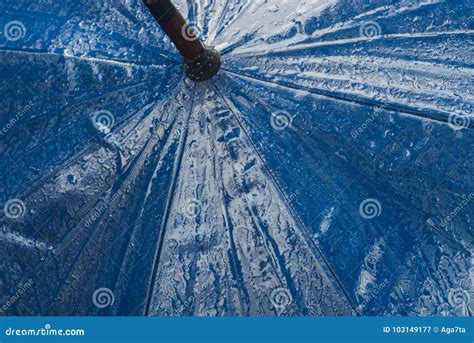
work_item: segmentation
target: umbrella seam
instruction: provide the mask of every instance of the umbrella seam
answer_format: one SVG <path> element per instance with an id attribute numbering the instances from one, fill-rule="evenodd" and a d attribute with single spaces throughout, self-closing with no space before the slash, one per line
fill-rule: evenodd
<path id="1" fill-rule="evenodd" d="M 297 221 L 305 230 L 307 232 L 309 231 L 300 218 L 289 201 L 287 196 L 271 171 L 249 135 L 239 119 L 219 89 L 213 81 L 215 89 L 229 109 L 232 114 L 236 119 L 239 125 L 249 140 L 257 155 L 261 161 L 264 167 L 267 171 L 274 182 L 277 188 L 285 199 L 288 206 Z M 322 251 L 317 244 L 313 241 L 314 246 L 323 260 L 326 266 L 335 279 L 336 283 L 337 283 L 349 304 L 357 315 L 360 315 L 357 310 L 357 308 L 354 303 L 349 294 L 345 289 L 341 282 L 327 260 Z"/>
<path id="2" fill-rule="evenodd" d="M 336 95 L 320 89 L 310 89 L 302 86 L 294 85 L 284 82 L 269 81 L 255 76 L 251 76 L 225 68 L 220 68 L 223 70 L 230 73 L 244 78 L 256 80 L 260 82 L 273 84 L 282 87 L 299 91 L 305 91 L 311 94 L 322 96 L 337 100 L 360 105 L 378 108 L 389 111 L 393 111 L 413 117 L 432 120 L 444 124 L 449 124 L 449 118 L 438 117 L 432 114 L 417 112 L 414 110 L 408 109 L 404 109 L 391 105 L 383 105 L 382 103 L 372 102 L 367 99 L 351 99 L 343 95 Z M 474 123 L 468 123 L 466 129 L 474 129 Z M 448 116 L 448 113 L 443 113 L 443 116 Z"/>
<path id="3" fill-rule="evenodd" d="M 154 288 L 156 275 L 157 273 L 166 234 L 166 227 L 168 223 L 169 216 L 171 209 L 176 188 L 176 183 L 179 176 L 179 172 L 180 166 L 182 162 L 184 149 L 188 135 L 189 124 L 189 120 L 191 116 L 192 112 L 194 108 L 194 104 L 196 89 L 194 85 L 190 109 L 187 116 L 186 121 L 186 130 L 182 139 L 181 146 L 179 149 L 180 153 L 175 170 L 172 180 L 167 202 L 164 216 L 159 237 L 158 248 L 155 255 L 149 288 L 147 293 L 147 297 L 145 309 L 145 316 L 148 316 L 150 311 L 151 302 L 153 295 Z"/>

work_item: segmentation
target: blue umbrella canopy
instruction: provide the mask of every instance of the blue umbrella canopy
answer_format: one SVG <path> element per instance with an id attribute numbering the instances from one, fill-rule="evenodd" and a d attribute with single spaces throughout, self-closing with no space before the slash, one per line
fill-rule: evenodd
<path id="1" fill-rule="evenodd" d="M 181 58 L 140 0 L 55 2 L 47 0 L 4 0 L 0 5 L 0 90 L 0 175 L 0 227 L 0 312 L 12 315 L 473 315 L 473 287 L 474 143 L 472 109 L 474 102 L 474 40 L 472 2 L 426 0 L 380 1 L 307 0 L 303 1 L 174 1 L 204 42 L 222 52 L 222 69 L 210 82 L 194 83 L 184 77 Z"/>

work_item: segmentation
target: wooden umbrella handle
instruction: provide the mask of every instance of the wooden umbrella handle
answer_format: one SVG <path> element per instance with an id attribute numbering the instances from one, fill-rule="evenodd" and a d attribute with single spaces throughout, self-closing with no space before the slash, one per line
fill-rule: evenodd
<path id="1" fill-rule="evenodd" d="M 212 47 L 206 46 L 201 42 L 196 34 L 170 0 L 143 0 L 146 5 L 156 20 L 176 47 L 184 59 L 184 70 L 187 77 L 194 81 L 199 82 L 209 80 L 218 73 L 221 65 L 221 58 L 219 52 Z"/>
<path id="2" fill-rule="evenodd" d="M 198 59 L 204 52 L 205 48 L 199 38 L 170 0 L 143 0 L 148 9 L 173 43 L 186 61 L 190 61 Z"/>

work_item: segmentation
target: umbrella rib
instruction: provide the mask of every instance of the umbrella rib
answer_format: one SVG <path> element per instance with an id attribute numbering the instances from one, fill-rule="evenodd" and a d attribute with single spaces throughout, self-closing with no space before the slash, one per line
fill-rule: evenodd
<path id="1" fill-rule="evenodd" d="M 239 305 L 241 312 L 244 312 L 242 302 L 249 303 L 249 292 L 247 286 L 244 281 L 242 266 L 238 258 L 238 250 L 234 234 L 234 225 L 229 217 L 229 207 L 228 200 L 226 200 L 226 194 L 227 192 L 224 185 L 223 170 L 221 170 L 223 162 L 218 161 L 218 157 L 216 143 L 218 140 L 216 136 L 215 128 L 211 125 L 209 127 L 209 131 L 212 142 L 211 146 L 213 157 L 213 163 L 217 174 L 219 191 L 219 195 L 221 203 L 222 213 L 224 220 L 225 231 L 227 236 L 228 241 L 229 257 L 228 257 L 230 268 L 230 272 L 237 285 L 240 283 L 241 287 L 237 287 L 239 294 Z M 215 116 L 209 116 L 211 122 L 216 120 Z"/>
<path id="2" fill-rule="evenodd" d="M 133 163 L 125 172 L 118 176 L 118 177 L 110 187 L 105 190 L 102 194 L 116 194 L 115 190 L 123 187 L 128 184 L 135 182 L 130 179 L 133 169 L 136 165 L 137 161 L 139 161 L 145 153 L 147 149 L 150 150 L 149 146 L 152 145 L 153 139 L 150 139 L 136 156 Z M 80 248 L 80 252 L 76 256 L 68 269 L 64 274 L 64 281 L 70 275 L 72 270 L 76 267 L 78 259 L 82 258 L 81 257 L 82 253 L 91 240 L 94 241 L 93 236 L 97 229 L 103 223 L 102 218 L 109 212 L 105 212 L 97 221 L 97 224 L 90 234 L 88 238 L 85 240 L 84 245 Z M 87 211 L 83 214 L 87 214 L 94 209 L 104 196 L 99 196 L 95 198 L 97 200 L 92 206 L 88 206 Z M 61 283 L 55 290 L 55 295 L 53 298 L 57 296 L 61 290 L 62 287 Z M 54 303 L 53 300 L 50 305 L 47 309 L 43 311 L 45 314 Z M 127 232 L 129 228 L 134 226 L 134 223 L 126 228 L 122 225 L 121 225 Z M 70 240 L 71 240 L 78 236 L 76 233 Z M 115 221 L 116 223 L 120 225 L 119 221 Z M 80 224 L 78 222 L 76 225 Z M 69 236 L 65 239 L 69 238 Z"/>
<path id="3" fill-rule="evenodd" d="M 342 93 L 336 94 L 330 91 L 316 88 L 309 88 L 297 85 L 292 85 L 286 82 L 271 81 L 261 78 L 255 76 L 251 76 L 225 68 L 220 68 L 223 70 L 231 74 L 245 78 L 255 80 L 264 83 L 268 83 L 293 90 L 301 91 L 305 91 L 311 94 L 322 96 L 337 100 L 351 103 L 366 106 L 379 108 L 384 110 L 393 111 L 401 113 L 419 118 L 432 120 L 444 124 L 449 124 L 449 114 L 444 112 L 439 111 L 437 116 L 436 112 L 429 113 L 417 111 L 416 109 L 398 107 L 392 104 L 383 104 L 382 102 L 372 101 L 368 98 L 353 97 L 350 95 L 345 95 Z M 466 124 L 467 128 L 474 129 L 474 122 Z"/>
<path id="4" fill-rule="evenodd" d="M 307 232 L 309 231 L 304 224 L 299 216 L 297 215 L 295 210 L 282 188 L 261 154 L 260 153 L 247 131 L 220 90 L 214 82 L 212 82 L 217 92 L 222 99 L 225 104 L 236 120 L 238 124 L 242 130 L 249 140 L 249 141 L 256 153 L 256 154 L 269 174 L 274 183 L 276 187 L 284 197 L 296 220 Z M 353 310 L 357 315 L 360 315 L 355 304 L 339 278 L 329 263 L 328 259 L 327 259 L 318 245 L 314 242 L 313 242 L 316 249 L 319 254 L 323 260 L 324 264 L 328 269 L 338 285 L 344 296 Z"/>
<path id="5" fill-rule="evenodd" d="M 140 205 L 137 206 L 138 215 L 135 216 L 135 218 L 127 228 L 126 231 L 130 228 L 132 228 L 132 232 L 128 241 L 130 242 L 133 235 L 135 234 L 137 222 L 143 217 L 145 216 L 145 212 L 147 211 L 146 206 L 149 200 L 149 198 L 153 197 L 151 193 L 146 192 L 142 199 L 140 201 Z M 153 171 L 149 174 L 150 176 L 146 182 L 147 189 L 149 189 L 159 170 L 159 166 L 163 161 L 163 155 L 161 155 L 162 149 L 158 155 L 154 157 L 155 161 Z M 120 275 L 126 267 L 125 266 L 125 255 L 124 255 L 121 262 L 120 266 L 120 270 L 114 283 L 115 285 L 119 284 Z M 148 145 L 156 146 L 160 139 L 156 137 L 151 137 L 147 142 L 145 146 L 142 151 L 145 151 Z M 171 137 L 174 128 L 177 121 L 175 117 L 170 127 L 170 131 L 167 138 Z M 127 178 L 122 183 L 121 187 L 127 182 Z M 166 145 L 166 141 L 161 148 L 165 149 Z M 134 166 L 130 166 L 131 173 L 133 173 L 132 168 Z M 134 182 L 134 180 L 130 180 L 130 184 Z M 139 304 L 138 310 L 141 306 Z M 138 156 L 137 160 L 141 156 Z M 143 153 L 141 151 L 140 155 Z"/>
<path id="6" fill-rule="evenodd" d="M 144 66 L 155 66 L 160 64 L 148 63 L 140 63 L 135 61 L 131 61 L 117 60 L 109 58 L 104 58 L 88 56 L 83 57 L 72 55 L 59 54 L 53 52 L 36 50 L 32 49 L 13 49 L 2 47 L 0 47 L 0 52 L 8 52 L 27 55 L 44 55 L 60 57 L 73 59 L 91 62 L 97 62 L 109 64 L 129 65 Z M 175 63 L 176 61 L 165 55 L 159 55 L 170 62 Z"/>
<path id="7" fill-rule="evenodd" d="M 151 278 L 148 291 L 147 293 L 145 309 L 145 316 L 149 315 L 154 289 L 156 275 L 157 275 L 166 234 L 166 228 L 168 224 L 168 220 L 171 212 L 171 208 L 179 174 L 180 167 L 182 162 L 189 129 L 189 122 L 194 106 L 196 88 L 194 85 L 190 109 L 189 109 L 187 118 L 185 118 L 186 122 L 185 130 L 181 139 L 180 146 L 178 149 L 178 154 L 171 182 L 171 186 L 168 192 L 168 195 L 159 237 L 158 245 L 153 262 L 153 269 L 151 274 Z"/>
<path id="8" fill-rule="evenodd" d="M 147 148 L 152 144 L 152 139 L 150 139 L 141 150 L 138 154 L 134 160 L 133 165 L 128 168 L 125 172 L 118 176 L 118 177 L 111 186 L 106 189 L 101 193 L 102 195 L 97 197 L 98 200 L 91 205 L 92 206 L 87 205 L 85 212 L 81 212 L 85 215 L 89 213 L 93 210 L 103 196 L 103 194 L 112 194 L 114 191 L 114 189 L 118 189 L 122 187 L 126 184 L 131 182 L 133 182 L 129 180 L 130 173 L 132 173 L 133 166 L 141 157 L 144 153 Z M 73 259 L 76 261 L 79 257 L 91 238 L 89 238 L 84 244 L 80 250 L 82 251 Z M 64 275 L 66 275 L 64 279 L 66 279 L 68 274 L 70 274 L 71 270 L 75 267 L 76 263 L 74 261 L 68 270 Z M 73 233 L 73 237 L 69 239 L 70 235 L 68 234 L 65 238 L 71 241 L 77 237 L 79 233 Z M 98 224 L 91 234 L 96 231 L 98 225 L 100 225 L 100 219 Z M 46 312 L 54 303 L 53 301 L 48 308 L 43 312 Z M 133 227 L 134 224 L 128 226 L 125 231 L 127 231 L 129 227 Z M 64 251 L 66 247 L 62 247 L 60 251 Z M 152 105 L 145 106 L 150 108 Z M 64 243 L 64 239 L 60 241 Z M 58 286 L 58 289 L 63 286 Z M 159 158 L 158 164 L 161 160 Z M 105 214 L 100 217 L 103 218 Z M 74 225 L 78 225 L 78 221 L 77 223 Z M 126 228 L 123 225 L 122 228 Z M 115 222 L 119 224 L 116 220 Z"/>
<path id="9" fill-rule="evenodd" d="M 68 105 L 63 107 L 58 111 L 54 112 L 50 117 L 54 117 L 54 116 L 64 112 L 65 111 L 71 109 L 84 103 L 90 102 L 91 100 L 98 99 L 109 96 L 109 95 L 129 90 L 134 88 L 151 82 L 151 80 L 147 80 L 140 82 L 136 83 L 132 83 L 121 85 L 119 86 L 124 86 L 123 88 L 111 90 L 111 88 L 107 89 L 107 91 L 103 92 L 98 95 L 95 95 L 91 97 L 78 97 L 74 103 Z M 41 117 L 31 118 L 24 123 L 26 124 L 33 123 L 48 117 L 40 116 Z M 36 141 L 34 145 L 28 149 L 31 150 L 36 148 L 41 144 Z M 119 123 L 119 125 L 123 123 L 132 116 L 128 116 Z M 93 140 L 92 137 L 89 142 Z"/>
<path id="10" fill-rule="evenodd" d="M 243 40 L 242 41 L 234 45 L 235 44 L 232 44 L 223 49 L 221 53 L 221 56 L 225 56 L 231 53 L 236 49 L 246 45 L 246 44 L 250 42 Z M 224 69 L 223 67 L 222 69 Z"/>
<path id="11" fill-rule="evenodd" d="M 65 282 L 70 275 L 77 266 L 77 263 L 83 255 L 83 252 L 87 249 L 90 241 L 96 242 L 93 237 L 96 232 L 101 225 L 103 225 L 103 219 L 108 212 L 106 210 L 100 217 L 97 221 L 97 223 L 86 238 L 83 243 L 84 243 L 76 254 L 66 271 L 62 275 L 62 279 L 54 289 L 52 299 L 55 299 L 61 291 L 64 286 Z M 122 180 L 122 175 L 118 177 L 118 178 L 110 188 L 105 191 L 105 193 L 110 195 L 114 194 L 114 189 L 117 188 L 117 189 L 124 184 L 127 180 Z M 87 215 L 102 201 L 103 197 L 100 196 L 96 197 L 96 201 L 92 206 L 88 206 L 87 211 L 83 214 Z M 47 307 L 43 312 L 43 314 L 51 308 L 54 304 L 56 300 L 52 300 Z M 145 146 L 136 158 L 139 159 L 142 154 L 146 148 Z M 80 233 L 78 232 L 73 238 L 77 237 Z M 81 219 L 85 218 L 85 216 L 79 218 Z M 45 270 L 47 268 L 43 268 L 41 271 Z M 79 224 L 80 222 L 76 223 Z"/>
<path id="12" fill-rule="evenodd" d="M 224 19 L 224 14 L 227 10 L 229 0 L 226 0 L 226 1 L 221 12 L 221 15 L 218 20 L 213 29 L 212 35 L 209 36 L 209 41 L 211 42 L 215 40 L 219 35 L 221 26 Z"/>
<path id="13" fill-rule="evenodd" d="M 265 50 L 249 51 L 247 50 L 253 48 L 252 43 L 256 43 L 256 39 L 245 42 L 232 48 L 233 50 L 244 45 L 250 45 L 245 47 L 242 52 L 236 52 L 235 55 L 243 57 L 248 56 L 269 56 L 281 54 L 286 54 L 290 52 L 295 52 L 307 50 L 324 47 L 337 46 L 359 43 L 377 43 L 385 39 L 404 39 L 431 38 L 462 35 L 468 35 L 473 34 L 474 30 L 464 31 L 455 31 L 421 33 L 415 34 L 406 33 L 392 34 L 386 34 L 375 38 L 373 37 L 354 37 L 336 40 L 320 41 L 315 41 L 315 38 L 305 38 L 301 40 L 295 40 L 285 43 L 285 45 L 277 44 L 272 49 L 270 53 Z M 227 50 L 223 55 L 228 54 Z M 321 38 L 322 36 L 317 37 Z"/>
<path id="14" fill-rule="evenodd" d="M 71 154 L 64 159 L 58 166 L 36 181 L 33 185 L 28 188 L 22 193 L 21 198 L 25 198 L 29 196 L 39 188 L 43 186 L 52 176 L 56 174 L 61 170 L 67 168 L 81 158 L 85 154 L 92 151 L 98 147 L 102 145 L 100 136 L 95 135 L 82 144 L 78 144 L 71 150 Z M 118 123 L 116 127 L 120 127 L 127 122 L 127 120 L 134 114 L 128 116 Z M 85 101 L 90 101 L 90 99 L 79 101 L 73 105 L 75 106 Z M 147 105 L 150 106 L 155 102 L 156 98 L 152 98 L 154 99 Z M 28 150 L 30 150 L 35 148 L 40 144 L 37 144 Z M 4 217 L 3 213 L 0 214 L 0 220 Z M 103 96 L 111 93 L 108 93 L 100 95 Z M 91 99 L 98 98 L 100 97 L 94 97 Z M 146 81 L 145 83 L 150 81 Z"/>
<path id="15" fill-rule="evenodd" d="M 137 83 L 132 84 L 128 84 L 123 88 L 105 92 L 93 97 L 85 98 L 78 98 L 75 103 L 65 106 L 59 111 L 53 113 L 53 116 L 75 107 L 82 104 L 82 103 L 86 103 L 94 99 L 98 99 L 102 97 L 107 96 L 111 94 L 120 92 L 134 88 L 151 82 L 152 81 L 148 80 Z M 86 144 L 80 144 L 76 145 L 72 151 L 76 151 L 76 148 L 82 145 L 82 147 L 78 153 L 86 152 L 86 150 L 98 145 L 100 143 L 93 144 L 94 140 L 98 139 L 98 136 L 93 136 L 84 143 Z M 44 179 L 41 178 L 32 186 L 26 191 L 24 196 L 27 196 L 36 189 L 36 185 L 41 186 L 40 181 Z M 42 120 L 49 117 L 39 116 L 41 117 L 31 118 L 24 123 L 27 124 Z M 44 177 L 48 177 L 64 167 L 63 165 L 60 165 Z M 30 151 L 36 148 L 42 144 L 36 141 L 33 146 L 28 149 Z M 122 125 L 132 116 L 129 116 L 124 119 L 117 124 Z M 25 156 L 26 152 L 18 158 L 21 159 Z M 1 177 L 5 174 L 0 174 Z M 153 103 L 154 99 L 153 101 L 149 103 Z M 57 135 L 52 136 L 56 137 Z"/>
<path id="16" fill-rule="evenodd" d="M 75 102 L 72 103 L 65 106 L 61 107 L 59 111 L 53 113 L 48 117 L 53 117 L 62 113 L 65 111 L 71 110 L 78 106 L 88 102 L 110 96 L 114 94 L 131 90 L 135 88 L 138 88 L 154 81 L 155 80 L 150 79 L 145 81 L 136 82 L 136 81 L 128 83 L 120 84 L 111 87 L 105 88 L 100 88 L 95 91 L 93 95 L 89 96 L 75 96 L 70 92 L 64 94 L 65 97 L 69 97 L 73 98 Z M 37 116 L 39 117 L 31 118 L 24 123 L 28 124 L 46 117 L 44 116 Z"/>
<path id="17" fill-rule="evenodd" d="M 251 5 L 251 2 L 247 2 L 246 4 L 242 5 L 235 15 L 230 20 L 225 27 L 221 27 L 221 29 L 220 30 L 218 26 L 216 29 L 218 30 L 216 35 L 215 38 L 219 37 L 222 33 L 228 30 L 236 21 L 242 17 L 242 16 L 248 9 Z M 222 20 L 219 21 L 219 26 L 221 26 L 223 20 L 222 16 Z M 229 0 L 227 0 L 226 5 L 227 7 L 228 5 Z"/>

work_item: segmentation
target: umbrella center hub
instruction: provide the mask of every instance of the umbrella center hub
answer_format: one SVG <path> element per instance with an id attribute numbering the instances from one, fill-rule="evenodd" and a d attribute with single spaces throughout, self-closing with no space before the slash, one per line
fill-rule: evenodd
<path id="1" fill-rule="evenodd" d="M 187 77 L 192 80 L 196 82 L 200 82 L 205 81 L 210 79 L 217 74 L 221 66 L 221 58 L 219 52 L 213 48 L 206 46 L 203 53 L 197 58 L 192 60 L 185 60 L 184 65 L 184 70 Z"/>

